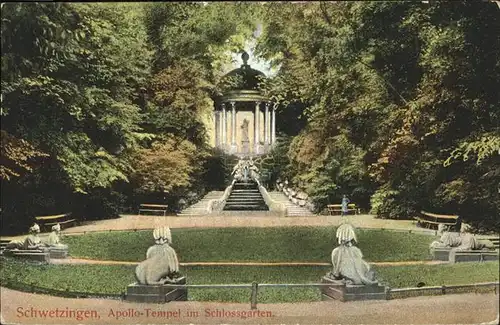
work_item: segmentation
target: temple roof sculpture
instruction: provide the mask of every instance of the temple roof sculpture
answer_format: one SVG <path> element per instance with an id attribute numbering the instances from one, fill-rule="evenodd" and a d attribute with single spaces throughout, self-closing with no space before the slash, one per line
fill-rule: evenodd
<path id="1" fill-rule="evenodd" d="M 266 77 L 264 73 L 258 70 L 251 68 L 248 63 L 249 56 L 247 52 L 243 52 L 241 57 L 243 61 L 243 65 L 239 68 L 233 70 L 228 73 L 222 78 L 223 82 L 232 79 L 236 82 L 228 87 L 233 90 L 260 90 L 259 84 L 263 81 Z"/>
<path id="2" fill-rule="evenodd" d="M 267 97 L 263 95 L 260 84 L 266 79 L 266 75 L 260 71 L 252 68 L 248 63 L 249 56 L 247 52 L 243 52 L 241 56 L 243 63 L 240 67 L 231 71 L 222 77 L 219 86 L 223 93 L 214 100 L 223 102 L 232 101 L 244 102 L 259 101 L 268 101 Z"/>

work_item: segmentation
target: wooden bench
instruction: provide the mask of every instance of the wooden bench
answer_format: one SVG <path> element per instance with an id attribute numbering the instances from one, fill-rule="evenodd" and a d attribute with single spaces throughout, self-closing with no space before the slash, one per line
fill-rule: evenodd
<path id="1" fill-rule="evenodd" d="M 141 215 L 141 212 L 147 211 L 152 212 L 162 212 L 164 217 L 165 216 L 168 208 L 168 205 L 150 204 L 140 204 L 139 215 Z"/>
<path id="2" fill-rule="evenodd" d="M 6 240 L 2 239 L 1 241 L 0 239 L 0 255 L 2 255 L 7 245 L 11 240 Z"/>
<path id="3" fill-rule="evenodd" d="M 491 242 L 496 250 L 500 250 L 500 238 L 496 237 L 496 238 L 489 237 L 487 236 L 483 236 L 479 235 L 478 237 L 477 235 L 477 240 L 479 241 L 483 240 L 487 240 Z"/>
<path id="4" fill-rule="evenodd" d="M 336 215 L 341 214 L 342 210 L 342 205 L 340 204 L 329 204 L 331 205 L 327 205 L 328 213 L 331 215 Z M 348 212 L 352 211 L 355 213 L 353 214 L 358 214 L 360 209 L 355 206 L 357 205 L 353 203 L 349 203 L 351 204 L 348 204 Z"/>
<path id="5" fill-rule="evenodd" d="M 415 217 L 417 221 L 417 225 L 427 228 L 437 229 L 439 224 L 443 224 L 449 226 L 456 226 L 459 216 L 457 215 L 445 215 L 435 214 L 423 211 L 421 211 L 421 216 Z"/>
<path id="6" fill-rule="evenodd" d="M 45 230 L 51 230 L 51 227 L 57 224 L 60 224 L 61 228 L 61 229 L 69 227 L 76 224 L 77 220 L 76 219 L 71 217 L 71 213 L 67 213 L 65 214 L 46 216 L 41 216 L 35 217 L 36 223 L 40 225 L 41 229 L 45 228 Z"/>

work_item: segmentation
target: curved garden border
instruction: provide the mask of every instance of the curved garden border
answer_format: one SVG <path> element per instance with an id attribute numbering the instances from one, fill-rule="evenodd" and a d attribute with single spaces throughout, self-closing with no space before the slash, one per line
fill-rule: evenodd
<path id="1" fill-rule="evenodd" d="M 415 288 L 388 288 L 386 295 L 386 300 L 401 299 L 418 296 L 472 293 L 485 293 L 493 291 L 497 295 L 499 290 L 500 282 L 487 282 L 485 283 L 478 283 L 462 285 L 434 286 Z M 7 279 L 2 284 L 4 287 L 23 292 L 27 292 L 39 294 L 45 294 L 67 298 L 90 298 L 120 300 L 125 300 L 126 295 L 125 291 L 120 294 L 99 293 L 77 292 L 68 290 L 58 290 L 37 286 L 33 283 L 29 284 Z M 251 289 L 250 300 L 251 308 L 256 309 L 258 298 L 258 287 L 284 287 L 288 288 L 297 287 L 313 287 L 330 286 L 330 284 L 320 283 L 290 284 L 259 284 L 255 282 L 251 284 L 231 284 L 175 285 L 170 286 L 180 288 L 212 289 L 217 288 L 229 289 L 240 288 L 246 288 Z"/>

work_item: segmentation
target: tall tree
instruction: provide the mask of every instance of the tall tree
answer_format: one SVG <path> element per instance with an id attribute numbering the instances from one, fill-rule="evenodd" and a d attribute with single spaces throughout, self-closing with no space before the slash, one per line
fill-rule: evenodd
<path id="1" fill-rule="evenodd" d="M 459 213 L 466 219 L 477 224 L 486 220 L 492 225 L 499 206 L 497 188 L 499 116 L 498 104 L 500 41 L 495 31 L 499 28 L 500 18 L 495 4 L 480 2 L 443 2 L 427 4 L 402 2 L 333 2 L 335 3 L 267 4 L 265 31 L 260 41 L 260 53 L 270 59 L 274 58 L 281 66 L 280 75 L 291 81 L 289 86 L 273 88 L 284 97 L 299 100 L 306 106 L 307 125 L 291 144 L 289 155 L 297 184 L 303 177 L 324 181 L 314 186 L 319 198 L 338 199 L 342 192 L 365 192 L 361 199 L 372 193 L 372 210 L 383 217 L 400 218 L 412 217 L 422 208 L 440 212 Z M 338 166 L 340 171 L 354 168 L 366 174 L 348 180 L 340 174 L 324 172 L 336 161 L 340 161 L 342 147 L 352 154 Z M 452 159 L 467 156 L 472 153 L 480 164 L 462 163 Z"/>
<path id="2" fill-rule="evenodd" d="M 57 180 L 66 190 L 61 193 L 53 193 L 64 202 L 70 203 L 74 193 L 86 194 L 100 188 L 110 188 L 116 181 L 127 181 L 130 165 L 126 157 L 143 136 L 138 124 L 141 119 L 140 110 L 136 104 L 138 89 L 143 86 L 147 78 L 150 53 L 147 48 L 145 30 L 138 19 L 140 15 L 135 4 L 14 3 L 7 3 L 2 9 L 2 135 L 7 134 L 23 143 L 29 143 L 33 148 L 24 145 L 25 156 L 33 155 L 34 150 L 48 154 L 44 167 L 39 172 Z M 1 203 L 11 202 L 10 206 L 15 209 L 14 189 L 25 186 L 46 188 L 46 194 L 61 189 L 57 187 L 46 187 L 36 175 L 27 175 L 27 179 L 2 184 L 3 194 L 12 193 Z M 2 152 L 7 151 L 7 141 L 2 141 Z M 55 204 L 52 209 L 66 209 L 62 206 Z"/>

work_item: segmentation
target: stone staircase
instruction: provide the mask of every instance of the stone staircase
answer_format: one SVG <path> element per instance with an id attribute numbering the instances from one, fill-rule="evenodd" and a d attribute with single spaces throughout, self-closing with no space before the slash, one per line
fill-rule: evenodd
<path id="1" fill-rule="evenodd" d="M 315 216 L 315 214 L 309 210 L 307 208 L 296 205 L 289 200 L 282 192 L 276 191 L 269 191 L 269 194 L 272 199 L 276 202 L 285 204 L 285 205 L 287 209 L 287 216 Z"/>
<path id="2" fill-rule="evenodd" d="M 270 211 L 264 200 L 258 188 L 257 183 L 250 181 L 247 182 L 238 182 L 234 183 L 233 188 L 229 196 L 226 201 L 223 211 Z"/>
<path id="3" fill-rule="evenodd" d="M 208 203 L 212 200 L 221 198 L 224 193 L 224 191 L 212 191 L 208 193 L 201 199 L 201 200 L 194 204 L 181 211 L 178 215 L 179 216 L 196 216 L 207 215 Z"/>

